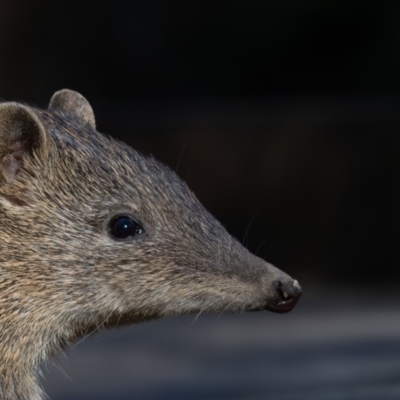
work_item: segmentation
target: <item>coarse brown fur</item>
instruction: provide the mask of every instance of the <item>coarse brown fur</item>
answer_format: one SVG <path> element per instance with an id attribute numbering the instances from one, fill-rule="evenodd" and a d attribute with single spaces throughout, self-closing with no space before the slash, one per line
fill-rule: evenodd
<path id="1" fill-rule="evenodd" d="M 276 311 L 289 311 L 297 300 L 301 290 L 296 281 L 271 265 L 249 253 L 206 211 L 186 185 L 169 169 L 152 158 L 144 157 L 126 145 L 96 131 L 94 115 L 88 101 L 76 92 L 65 90 L 55 93 L 47 111 L 17 103 L 0 103 L 0 399 L 38 400 L 43 397 L 36 380 L 39 364 L 68 344 L 99 327 L 130 323 L 177 314 L 207 311 L 217 312 L 267 308 Z M 142 226 L 144 233 L 124 241 L 114 239 L 109 233 L 109 222 L 115 215 L 129 215 Z"/>

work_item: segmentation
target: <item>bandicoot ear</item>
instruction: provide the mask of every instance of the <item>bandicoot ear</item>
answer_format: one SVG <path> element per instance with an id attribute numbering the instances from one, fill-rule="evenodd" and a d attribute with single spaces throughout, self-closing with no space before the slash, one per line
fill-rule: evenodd
<path id="1" fill-rule="evenodd" d="M 46 157 L 49 150 L 49 137 L 39 118 L 36 114 L 33 109 L 24 105 L 12 102 L 0 103 L 0 181 L 5 180 L 10 183 L 17 179 L 23 169 L 28 157 L 32 157 L 35 155 L 40 158 Z"/>
<path id="2" fill-rule="evenodd" d="M 86 98 L 77 92 L 68 89 L 64 89 L 57 92 L 52 96 L 49 106 L 49 111 L 57 113 L 68 114 L 78 120 L 84 124 L 88 124 L 92 129 L 96 129 L 95 117 L 92 108 Z"/>

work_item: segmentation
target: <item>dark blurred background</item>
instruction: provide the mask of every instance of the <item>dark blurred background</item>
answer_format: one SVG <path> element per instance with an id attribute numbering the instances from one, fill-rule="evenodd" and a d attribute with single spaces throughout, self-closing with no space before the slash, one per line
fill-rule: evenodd
<path id="1" fill-rule="evenodd" d="M 85 1 L 3 1 L 0 12 L 0 94 L 4 99 L 20 100 L 46 106 L 53 92 L 66 86 L 84 94 L 94 106 L 99 129 L 124 140 L 137 149 L 153 155 L 178 171 L 202 201 L 240 240 L 244 239 L 249 248 L 297 276 L 316 284 L 344 283 L 351 285 L 391 281 L 400 275 L 398 251 L 400 206 L 399 196 L 400 154 L 400 3 L 396 1 L 250 1 Z"/>
<path id="2" fill-rule="evenodd" d="M 0 0 L 0 97 L 9 100 L 20 100 L 46 107 L 53 92 L 65 87 L 79 91 L 90 101 L 95 111 L 99 130 L 124 140 L 136 149 L 152 154 L 178 172 L 208 209 L 237 237 L 255 252 L 299 279 L 305 290 L 305 305 L 308 293 L 319 293 L 310 304 L 319 303 L 326 291 L 332 294 L 332 304 L 343 301 L 342 288 L 353 293 L 395 293 L 400 274 L 398 248 L 400 221 L 400 195 L 398 179 L 400 174 L 400 1 L 320 1 L 316 0 L 204 1 L 169 1 L 153 0 L 131 1 Z"/>

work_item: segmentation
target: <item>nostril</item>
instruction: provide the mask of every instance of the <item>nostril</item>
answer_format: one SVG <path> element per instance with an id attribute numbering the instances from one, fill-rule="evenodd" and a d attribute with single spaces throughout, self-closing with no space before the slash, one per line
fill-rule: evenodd
<path id="1" fill-rule="evenodd" d="M 282 285 L 283 286 L 281 281 L 278 281 L 274 282 L 274 286 L 275 292 L 280 296 L 278 297 L 284 298 L 285 295 L 282 289 Z"/>

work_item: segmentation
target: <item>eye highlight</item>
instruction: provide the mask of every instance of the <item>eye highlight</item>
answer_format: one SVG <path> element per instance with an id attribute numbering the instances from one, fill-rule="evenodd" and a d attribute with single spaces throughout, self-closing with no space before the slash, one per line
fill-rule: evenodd
<path id="1" fill-rule="evenodd" d="M 111 237 L 115 239 L 126 239 L 143 234 L 144 232 L 143 228 L 129 216 L 117 216 L 112 219 L 109 224 L 109 228 L 108 230 Z"/>

